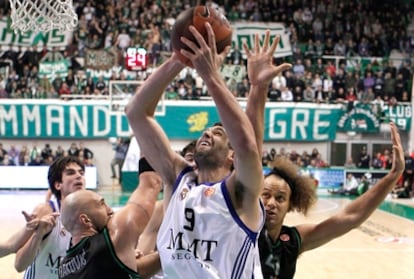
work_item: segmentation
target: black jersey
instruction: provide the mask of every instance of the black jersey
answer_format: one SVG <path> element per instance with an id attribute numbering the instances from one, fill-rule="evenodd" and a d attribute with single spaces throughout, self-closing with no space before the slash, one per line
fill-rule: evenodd
<path id="1" fill-rule="evenodd" d="M 107 279 L 111 279 L 115 278 L 120 279 L 137 279 L 141 278 L 136 271 L 132 270 L 122 263 L 116 255 L 108 230 L 106 228 L 100 233 L 90 237 L 86 237 L 73 247 L 68 250 L 65 257 L 59 267 L 59 279 L 89 279 L 94 278 Z"/>
<path id="2" fill-rule="evenodd" d="M 296 267 L 296 263 L 301 245 L 301 238 L 295 226 L 293 227 L 282 226 L 280 234 L 276 242 L 273 242 L 267 234 L 266 228 L 262 230 L 259 239 L 259 249 L 262 271 L 264 279 L 271 279 L 275 278 L 280 279 L 292 279 L 295 273 Z"/>

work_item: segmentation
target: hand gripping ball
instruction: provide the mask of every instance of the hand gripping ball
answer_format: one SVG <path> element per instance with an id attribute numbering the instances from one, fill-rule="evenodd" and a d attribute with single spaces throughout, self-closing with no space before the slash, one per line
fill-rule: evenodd
<path id="1" fill-rule="evenodd" d="M 191 67 L 192 65 L 188 59 L 180 54 L 180 50 L 183 49 L 190 50 L 185 44 L 181 42 L 180 37 L 183 36 L 196 43 L 196 40 L 190 31 L 188 26 L 193 25 L 197 29 L 208 43 L 207 31 L 204 23 L 209 22 L 215 34 L 217 52 L 220 53 L 226 48 L 224 47 L 231 45 L 232 39 L 232 29 L 226 17 L 217 9 L 207 6 L 199 5 L 188 9 L 179 14 L 171 30 L 171 40 L 172 48 L 182 62 Z"/>

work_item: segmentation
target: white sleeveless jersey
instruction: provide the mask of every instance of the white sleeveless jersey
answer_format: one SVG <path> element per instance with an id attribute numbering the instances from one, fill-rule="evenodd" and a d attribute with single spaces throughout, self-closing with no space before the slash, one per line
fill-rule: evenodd
<path id="1" fill-rule="evenodd" d="M 162 270 L 158 272 L 154 275 L 149 278 L 153 279 L 163 279 L 164 277 L 162 271 Z"/>
<path id="2" fill-rule="evenodd" d="M 262 278 L 257 241 L 259 232 L 251 231 L 240 219 L 233 207 L 224 181 L 212 184 L 206 184 L 196 185 L 194 172 L 187 168 L 179 176 L 174 187 L 174 192 L 170 201 L 157 237 L 157 248 L 160 254 L 161 261 L 164 278 L 208 278 L 243 279 Z M 264 223 L 264 209 L 261 203 L 261 228 Z"/>
<path id="3" fill-rule="evenodd" d="M 26 270 L 23 279 L 58 279 L 58 268 L 62 259 L 65 256 L 66 252 L 70 245 L 71 234 L 65 230 L 62 224 L 60 216 L 56 217 L 56 224 L 55 226 L 42 242 L 38 250 L 38 252 L 33 262 Z M 58 203 L 54 200 L 49 202 L 55 213 L 59 211 Z"/>

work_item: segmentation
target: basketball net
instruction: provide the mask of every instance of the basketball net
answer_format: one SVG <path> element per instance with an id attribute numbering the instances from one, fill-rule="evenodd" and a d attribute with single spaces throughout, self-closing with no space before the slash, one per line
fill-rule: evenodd
<path id="1" fill-rule="evenodd" d="M 20 31 L 24 33 L 31 31 L 34 32 L 45 32 L 57 29 L 61 31 L 72 31 L 76 28 L 78 21 L 78 17 L 74 10 L 72 0 L 9 0 L 11 7 L 11 18 L 12 22 L 11 27 L 16 32 Z"/>

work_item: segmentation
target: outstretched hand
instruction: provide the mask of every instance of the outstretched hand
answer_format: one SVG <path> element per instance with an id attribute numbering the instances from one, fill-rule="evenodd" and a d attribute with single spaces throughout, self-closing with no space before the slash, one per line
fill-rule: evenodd
<path id="1" fill-rule="evenodd" d="M 26 229 L 29 230 L 36 230 L 38 228 L 39 224 L 39 218 L 34 214 L 29 214 L 25 211 L 22 211 L 22 213 L 26 221 Z"/>
<path id="2" fill-rule="evenodd" d="M 26 222 L 30 222 L 31 221 L 37 217 L 36 214 L 29 214 L 25 211 L 23 211 L 21 212 L 24 217 L 26 221 Z"/>
<path id="3" fill-rule="evenodd" d="M 181 49 L 181 54 L 187 58 L 191 60 L 192 64 L 197 71 L 201 77 L 208 77 L 212 73 L 218 73 L 221 66 L 226 56 L 230 50 L 230 46 L 227 46 L 221 54 L 217 53 L 215 34 L 210 24 L 206 22 L 205 26 L 207 31 L 208 38 L 207 42 L 204 38 L 195 27 L 191 25 L 189 29 L 195 38 L 197 42 L 194 42 L 184 37 L 181 37 L 181 41 L 189 47 L 190 51 L 184 50 L 186 49 Z"/>
<path id="4" fill-rule="evenodd" d="M 248 75 L 251 85 L 268 85 L 273 78 L 279 73 L 289 69 L 293 66 L 287 62 L 277 66 L 273 65 L 273 56 L 278 45 L 280 40 L 280 36 L 275 37 L 271 45 L 269 47 L 270 39 L 270 30 L 266 30 L 265 37 L 262 47 L 260 44 L 259 34 L 255 34 L 255 39 L 253 48 L 249 49 L 245 41 L 243 44 L 243 47 L 245 51 L 247 57 L 248 63 Z"/>
<path id="5" fill-rule="evenodd" d="M 405 168 L 405 164 L 404 151 L 402 146 L 400 137 L 397 126 L 396 127 L 395 123 L 391 122 L 390 124 L 391 132 L 392 147 L 393 153 L 393 162 L 391 172 L 396 172 L 402 174 Z"/>

